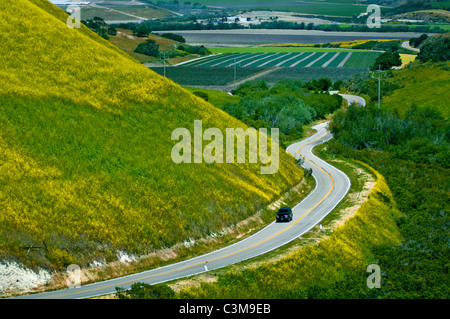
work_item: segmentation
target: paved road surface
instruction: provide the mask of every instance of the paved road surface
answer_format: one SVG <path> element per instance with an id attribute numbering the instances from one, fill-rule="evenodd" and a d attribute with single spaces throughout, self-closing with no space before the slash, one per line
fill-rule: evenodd
<path id="1" fill-rule="evenodd" d="M 416 52 L 420 52 L 420 49 L 412 47 L 410 45 L 409 41 L 405 41 L 403 42 L 402 42 L 401 46 L 406 49 L 411 50 Z"/>
<path id="2" fill-rule="evenodd" d="M 129 288 L 134 282 L 142 282 L 153 284 L 164 282 L 200 273 L 230 265 L 268 252 L 293 240 L 305 233 L 320 222 L 346 195 L 350 187 L 350 180 L 344 173 L 312 154 L 313 147 L 333 138 L 326 128 L 327 122 L 316 126 L 317 133 L 302 141 L 293 144 L 286 149 L 298 159 L 302 155 L 305 159 L 304 168 L 311 168 L 316 182 L 316 188 L 301 202 L 292 208 L 293 212 L 293 221 L 286 223 L 272 223 L 253 235 L 234 244 L 210 253 L 177 263 L 154 269 L 114 279 L 84 285 L 78 288 L 71 288 L 23 296 L 18 298 L 60 298 L 64 299 L 75 298 L 86 298 L 115 292 L 115 287 Z M 359 101 L 358 97 L 347 95 L 343 97 L 350 102 L 354 100 Z"/>

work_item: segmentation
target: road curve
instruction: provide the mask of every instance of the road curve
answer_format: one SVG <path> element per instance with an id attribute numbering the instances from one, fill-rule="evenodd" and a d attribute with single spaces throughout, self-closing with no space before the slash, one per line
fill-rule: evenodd
<path id="1" fill-rule="evenodd" d="M 349 105 L 353 103 L 355 103 L 360 106 L 365 106 L 366 104 L 365 99 L 359 96 L 346 94 L 340 94 L 347 102 Z"/>
<path id="2" fill-rule="evenodd" d="M 411 46 L 409 41 L 406 41 L 402 42 L 401 46 L 406 49 L 417 52 L 420 52 L 420 49 L 412 47 Z"/>
<path id="3" fill-rule="evenodd" d="M 295 239 L 308 231 L 322 220 L 327 214 L 331 212 L 347 193 L 350 187 L 350 180 L 344 173 L 312 154 L 312 148 L 332 138 L 331 133 L 327 131 L 327 122 L 315 126 L 316 133 L 302 141 L 292 144 L 286 150 L 298 159 L 302 155 L 305 159 L 303 166 L 312 169 L 312 174 L 316 181 L 316 188 L 302 201 L 293 208 L 293 221 L 286 223 L 277 223 L 273 222 L 258 232 L 236 243 L 213 252 L 169 265 L 146 271 L 122 277 L 84 285 L 77 287 L 20 296 L 15 298 L 38 299 L 76 299 L 92 297 L 105 294 L 114 293 L 116 287 L 129 288 L 134 282 L 142 282 L 150 284 L 155 284 L 197 274 L 227 266 L 271 251 Z M 356 96 L 343 96 L 350 103 Z"/>

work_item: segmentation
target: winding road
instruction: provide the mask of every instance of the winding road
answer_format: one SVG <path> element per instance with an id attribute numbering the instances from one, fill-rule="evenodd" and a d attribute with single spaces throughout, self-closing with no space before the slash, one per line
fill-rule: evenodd
<path id="1" fill-rule="evenodd" d="M 273 222 L 258 232 L 236 243 L 210 253 L 162 267 L 118 278 L 84 285 L 77 287 L 21 296 L 16 298 L 62 299 L 85 298 L 114 293 L 116 287 L 129 288 L 133 283 L 140 282 L 155 284 L 201 273 L 227 266 L 271 251 L 297 238 L 307 232 L 316 225 L 337 206 L 347 193 L 351 184 L 349 179 L 344 173 L 312 154 L 312 148 L 332 138 L 331 134 L 327 129 L 327 122 L 314 126 L 317 132 L 304 140 L 288 146 L 287 151 L 297 158 L 305 157 L 303 167 L 312 169 L 312 174 L 316 181 L 316 187 L 309 195 L 293 208 L 293 221 L 286 223 L 277 223 Z M 351 95 L 342 95 L 350 104 L 355 102 L 362 106 L 366 105 L 364 99 Z"/>

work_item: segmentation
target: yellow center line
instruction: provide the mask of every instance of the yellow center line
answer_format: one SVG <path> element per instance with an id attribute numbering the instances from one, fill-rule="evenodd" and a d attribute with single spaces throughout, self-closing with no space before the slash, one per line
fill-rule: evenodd
<path id="1" fill-rule="evenodd" d="M 301 148 L 318 140 L 324 137 L 328 132 L 318 138 L 299 147 L 298 152 L 302 157 L 310 163 L 324 172 L 329 176 L 332 181 L 332 186 L 324 197 L 317 203 L 311 208 L 307 211 L 298 219 L 282 230 L 268 238 L 251 246 L 247 247 L 235 252 L 209 260 L 210 262 L 222 259 L 239 253 L 255 247 L 260 245 L 270 240 L 286 231 L 292 227 L 301 220 L 309 213 L 324 201 L 329 195 L 334 188 L 335 182 L 331 175 L 323 169 L 309 160 L 300 153 Z M 106 286 L 70 293 L 49 297 L 43 299 L 62 297 L 84 293 L 116 286 L 144 280 L 163 275 L 205 264 L 209 261 L 206 261 L 183 267 L 157 274 L 144 277 Z"/>

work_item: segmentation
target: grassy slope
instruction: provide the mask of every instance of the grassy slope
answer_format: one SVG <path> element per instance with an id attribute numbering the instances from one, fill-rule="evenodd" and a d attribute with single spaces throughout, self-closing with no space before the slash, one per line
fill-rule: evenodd
<path id="1" fill-rule="evenodd" d="M 115 36 L 108 36 L 110 37 L 109 41 L 116 46 L 127 53 L 134 58 L 140 62 L 145 63 L 150 62 L 156 60 L 156 58 L 152 57 L 142 54 L 134 52 L 139 44 L 145 42 L 146 38 L 140 38 L 136 37 L 128 38 L 126 34 L 119 33 Z M 118 29 L 119 32 L 124 32 L 120 29 Z"/>
<path id="2" fill-rule="evenodd" d="M 236 95 L 228 95 L 227 93 L 220 91 L 208 89 L 199 88 L 191 87 L 185 87 L 188 91 L 193 92 L 199 91 L 207 94 L 208 96 L 208 101 L 212 104 L 218 107 L 220 107 L 224 105 L 224 104 L 231 103 L 239 102 L 242 98 Z"/>
<path id="3" fill-rule="evenodd" d="M 149 39 L 155 40 L 155 43 L 159 45 L 159 50 L 167 52 L 174 50 L 175 45 L 180 43 L 180 42 L 165 38 L 154 34 L 150 34 L 146 37 L 137 37 L 132 35 L 133 32 L 131 30 L 121 29 L 117 29 L 118 33 L 116 36 L 108 36 L 110 37 L 109 41 L 116 46 L 127 53 L 134 58 L 143 63 L 158 63 L 163 64 L 162 60 L 158 57 L 154 57 L 134 52 L 134 51 L 139 44 L 144 42 Z M 197 57 L 196 55 L 189 58 Z"/>
<path id="4" fill-rule="evenodd" d="M 65 23 L 68 16 L 45 0 L 20 0 L 0 5 L 1 47 L 0 90 L 0 257 L 18 259 L 26 264 L 62 268 L 71 263 L 85 264 L 93 259 L 115 260 L 118 249 L 142 253 L 192 237 L 199 237 L 249 216 L 303 177 L 290 156 L 280 150 L 280 170 L 275 175 L 260 175 L 258 164 L 173 164 L 170 153 L 175 141 L 171 141 L 171 132 L 177 127 L 187 127 L 192 133 L 194 120 L 203 119 L 203 128 L 216 127 L 224 131 L 226 127 L 245 127 L 242 123 L 143 66 L 115 47 L 86 28 L 69 29 Z M 29 254 L 23 246 L 42 246 L 44 241 L 48 250 L 32 250 Z"/>
<path id="5" fill-rule="evenodd" d="M 420 107 L 425 107 L 429 106 L 438 108 L 448 120 L 449 112 L 448 102 L 450 99 L 450 92 L 448 88 L 450 84 L 450 70 L 449 72 L 450 63 L 447 62 L 441 66 L 433 64 L 427 65 L 422 65 L 416 64 L 404 70 L 398 71 L 399 76 L 395 78 L 396 83 L 401 83 L 403 87 L 393 92 L 393 94 L 383 98 L 383 103 L 391 107 L 396 108 L 400 111 L 407 106 L 414 104 Z"/>

